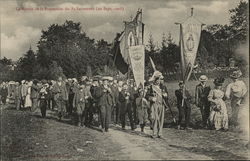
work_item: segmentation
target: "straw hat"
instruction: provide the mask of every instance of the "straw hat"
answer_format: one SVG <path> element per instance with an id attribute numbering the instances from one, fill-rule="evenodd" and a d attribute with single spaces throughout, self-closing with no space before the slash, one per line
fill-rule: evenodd
<path id="1" fill-rule="evenodd" d="M 201 75 L 199 79 L 200 82 L 206 82 L 208 79 L 206 75 Z"/>

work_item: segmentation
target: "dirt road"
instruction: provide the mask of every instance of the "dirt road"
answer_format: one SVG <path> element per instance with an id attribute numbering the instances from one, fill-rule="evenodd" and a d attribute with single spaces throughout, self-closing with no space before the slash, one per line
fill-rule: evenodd
<path id="1" fill-rule="evenodd" d="M 204 159 L 208 160 L 221 159 L 228 159 L 232 160 L 241 159 L 249 159 L 249 154 L 246 145 L 248 139 L 241 137 L 242 134 L 238 132 L 220 132 L 209 130 L 177 130 L 173 128 L 164 128 L 164 139 L 150 139 L 151 130 L 147 127 L 145 134 L 141 134 L 138 129 L 135 131 L 131 131 L 128 126 L 126 130 L 122 130 L 119 126 L 112 126 L 109 133 L 101 133 L 98 128 L 82 128 L 74 126 L 70 119 L 65 119 L 61 122 L 58 122 L 55 116 L 55 112 L 49 111 L 46 119 L 41 118 L 39 113 L 33 114 L 28 111 L 18 111 L 8 107 L 1 110 L 1 156 L 2 160 L 87 160 L 112 159 L 127 160 L 131 159 L 135 160 L 154 159 Z"/>

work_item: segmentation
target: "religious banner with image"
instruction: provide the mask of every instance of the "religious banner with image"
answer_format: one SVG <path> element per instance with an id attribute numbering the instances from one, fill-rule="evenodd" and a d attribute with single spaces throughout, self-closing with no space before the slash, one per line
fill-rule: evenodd
<path id="1" fill-rule="evenodd" d="M 144 89 L 144 73 L 145 61 L 145 57 L 144 50 L 145 52 L 144 45 L 136 45 L 138 46 L 133 46 L 129 47 L 129 51 L 131 63 L 132 69 L 134 76 L 135 82 L 137 87 L 142 86 Z"/>
<path id="2" fill-rule="evenodd" d="M 202 27 L 202 23 L 200 22 L 192 16 L 190 16 L 185 22 L 180 25 L 181 29 L 180 39 L 181 51 L 182 72 L 183 76 L 183 81 L 188 81 L 192 71 L 195 61 L 199 44 L 200 40 L 201 29 Z"/>

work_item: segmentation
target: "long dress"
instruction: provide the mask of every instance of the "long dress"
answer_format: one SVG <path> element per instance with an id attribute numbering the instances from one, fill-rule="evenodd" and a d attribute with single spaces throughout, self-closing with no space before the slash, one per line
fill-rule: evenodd
<path id="1" fill-rule="evenodd" d="M 225 130 L 228 129 L 228 119 L 227 108 L 225 103 L 222 98 L 224 97 L 224 92 L 222 90 L 216 89 L 212 89 L 214 90 L 211 90 L 208 96 L 208 100 L 210 101 L 212 100 L 216 102 L 214 103 L 212 103 L 211 106 L 211 110 L 209 118 L 210 124 L 215 127 L 216 130 L 225 129 Z"/>
<path id="2" fill-rule="evenodd" d="M 27 94 L 25 100 L 25 108 L 30 107 L 32 107 L 32 102 L 30 97 L 31 93 L 31 87 L 29 86 L 27 90 Z"/>

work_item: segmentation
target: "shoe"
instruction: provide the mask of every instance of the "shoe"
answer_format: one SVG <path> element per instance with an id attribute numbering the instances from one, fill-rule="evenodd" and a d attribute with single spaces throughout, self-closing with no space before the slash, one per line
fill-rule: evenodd
<path id="1" fill-rule="evenodd" d="M 151 135 L 151 138 L 154 139 L 158 136 L 155 135 Z"/>
<path id="2" fill-rule="evenodd" d="M 180 130 L 181 128 L 180 124 L 179 126 L 178 124 L 177 129 Z"/>
<path id="3" fill-rule="evenodd" d="M 161 135 L 156 136 L 161 139 L 163 139 L 165 138 Z"/>
<path id="4" fill-rule="evenodd" d="M 187 127 L 184 129 L 188 130 L 192 130 L 192 128 L 191 127 Z"/>
<path id="5" fill-rule="evenodd" d="M 105 129 L 101 129 L 102 133 L 106 132 L 105 131 Z"/>

